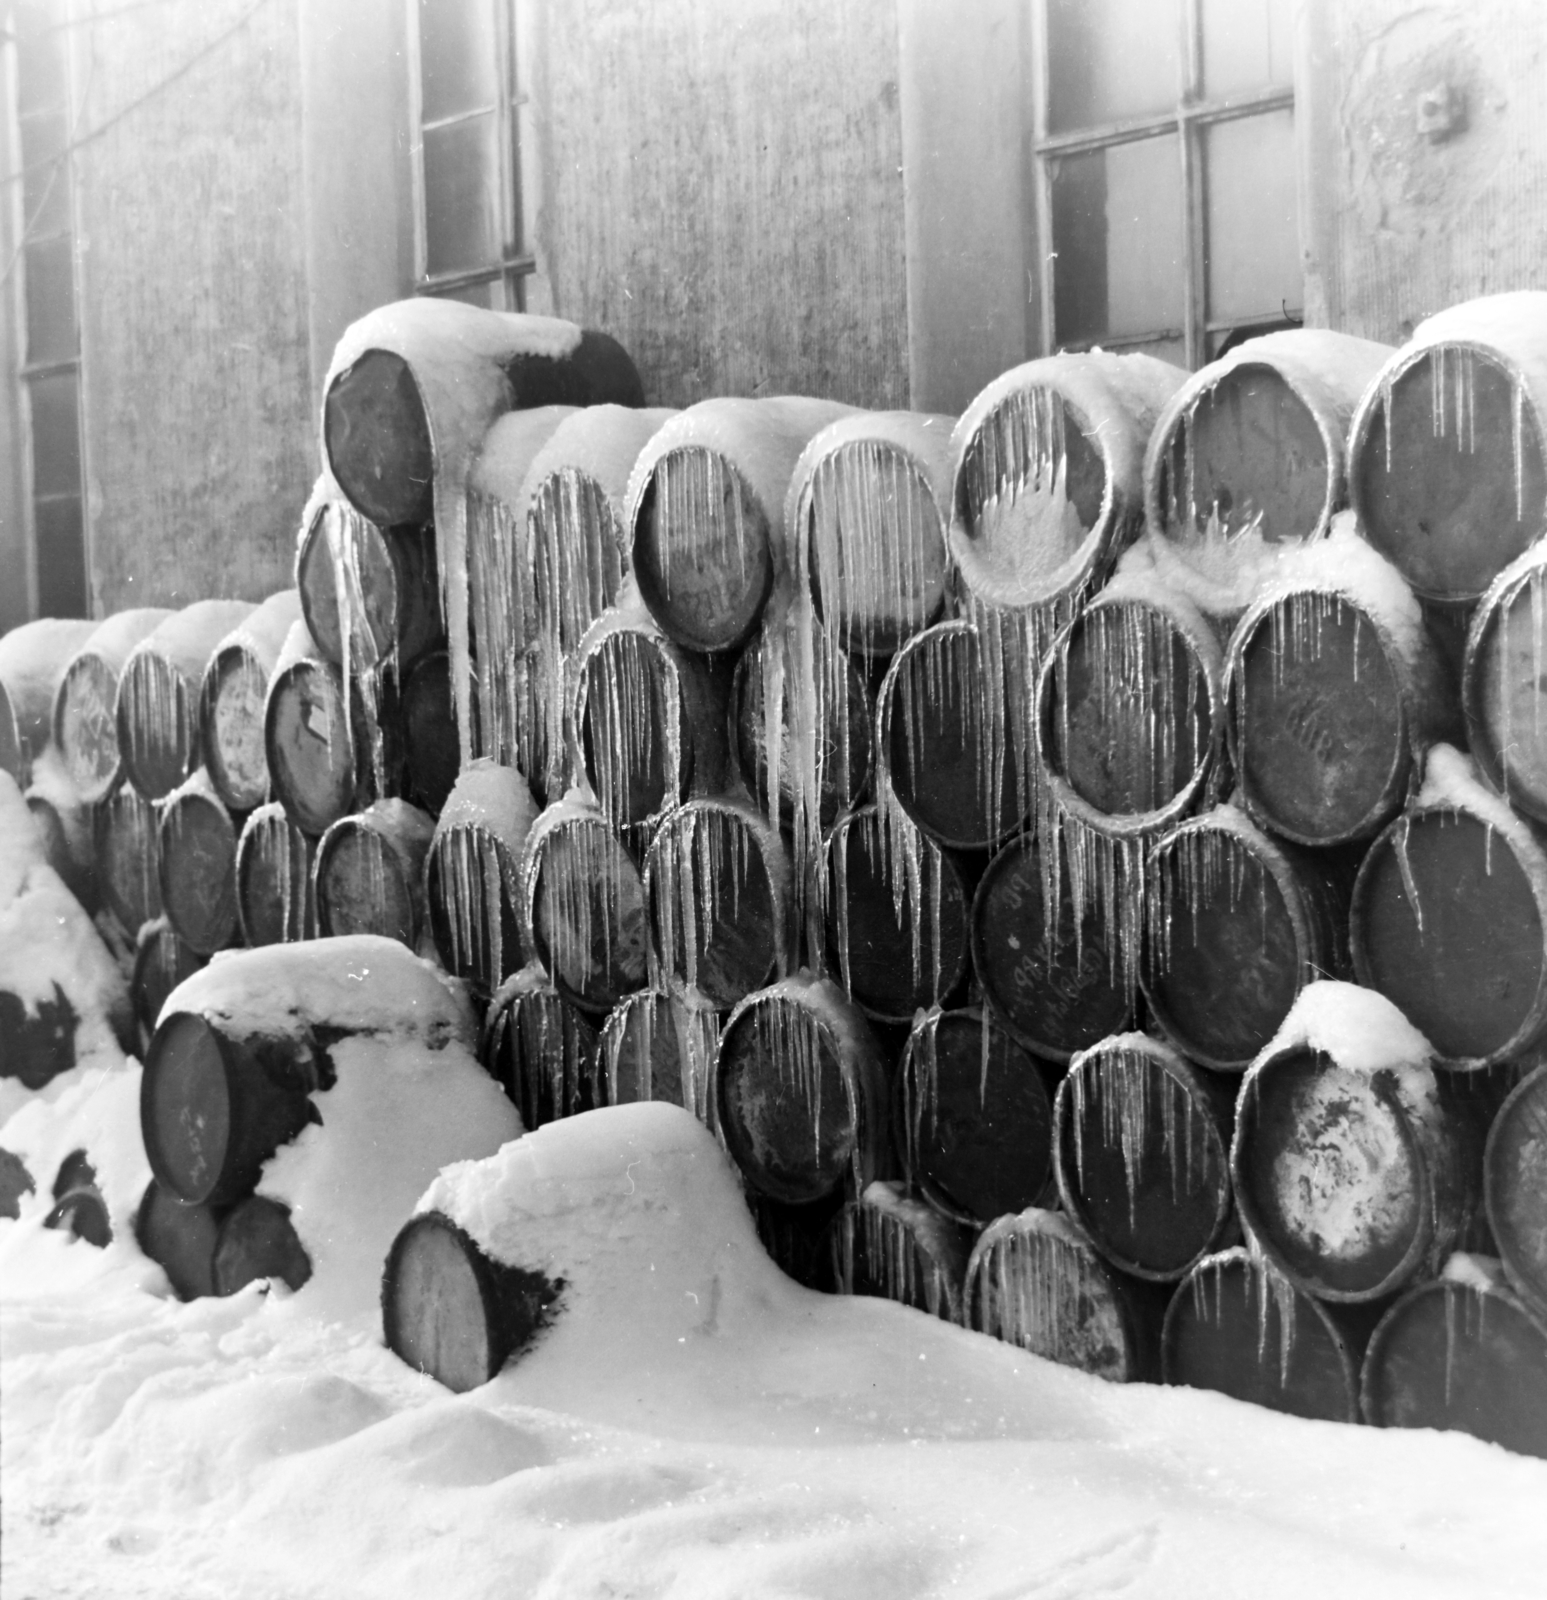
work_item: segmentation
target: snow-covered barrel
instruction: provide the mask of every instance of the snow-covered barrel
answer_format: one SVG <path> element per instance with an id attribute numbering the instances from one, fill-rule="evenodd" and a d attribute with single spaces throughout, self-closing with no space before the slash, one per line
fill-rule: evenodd
<path id="1" fill-rule="evenodd" d="M 315 909 L 312 893 L 312 870 L 316 843 L 290 820 L 281 803 L 274 801 L 251 812 L 236 843 L 235 882 L 238 919 L 244 943 L 252 948 L 315 937 Z"/>
<path id="2" fill-rule="evenodd" d="M 483 995 L 492 994 L 525 960 L 521 922 L 521 862 L 539 809 L 521 772 L 480 757 L 460 775 L 439 816 L 425 862 L 425 889 L 431 934 L 443 965 Z"/>
<path id="3" fill-rule="evenodd" d="M 833 1274 L 838 1293 L 886 1298 L 955 1324 L 964 1321 L 963 1288 L 975 1230 L 941 1215 L 895 1182 L 875 1181 L 842 1208 L 831 1227 Z"/>
<path id="4" fill-rule="evenodd" d="M 215 1294 L 214 1259 L 225 1208 L 184 1202 L 153 1178 L 144 1192 L 135 1222 L 136 1241 L 142 1253 L 162 1268 L 177 1298 L 185 1301 Z"/>
<path id="5" fill-rule="evenodd" d="M 149 800 L 161 800 L 190 776 L 204 761 L 200 731 L 200 698 L 206 669 L 217 646 L 256 609 L 249 601 L 200 600 L 167 617 L 131 651 L 120 673 L 115 708 L 116 731 L 123 770 L 130 783 Z"/>
<path id="6" fill-rule="evenodd" d="M 173 613 L 167 608 L 148 607 L 119 611 L 99 624 L 68 662 L 59 683 L 52 710 L 52 738 L 70 778 L 85 803 L 94 804 L 108 797 L 122 774 L 115 713 L 119 674 L 131 651 Z"/>
<path id="7" fill-rule="evenodd" d="M 979 1007 L 941 1011 L 937 1006 L 916 1017 L 901 1058 L 896 1099 L 899 1128 L 896 1141 L 910 1182 L 936 1210 L 962 1224 L 977 1227 L 1049 1199 L 1052 1179 L 1053 1121 L 1048 1089 L 1037 1062 Z"/>
<path id="8" fill-rule="evenodd" d="M 434 816 L 438 816 L 456 781 L 461 766 L 450 681 L 449 655 L 441 649 L 423 655 L 408 672 L 402 683 L 400 709 L 404 755 L 404 795 Z"/>
<path id="9" fill-rule="evenodd" d="M 618 828 L 654 822 L 691 793 L 714 794 L 724 788 L 729 758 L 727 721 L 728 665 L 686 651 L 673 643 L 638 603 L 614 608 L 597 620 L 582 643 L 575 672 L 574 726 L 578 760 L 607 818 Z"/>
<path id="10" fill-rule="evenodd" d="M 951 417 L 911 412 L 868 412 L 831 422 L 810 440 L 795 467 L 784 506 L 789 565 L 809 588 L 824 638 L 831 648 L 874 659 L 892 655 L 907 639 L 939 619 L 950 599 L 951 562 L 946 536 L 950 516 L 952 469 Z"/>
<path id="11" fill-rule="evenodd" d="M 45 857 L 88 914 L 95 915 L 101 903 L 94 839 L 95 806 L 84 800 L 69 779 L 56 747 L 46 747 L 42 756 L 32 764 L 32 782 L 23 796 L 42 842 Z"/>
<path id="12" fill-rule="evenodd" d="M 325 472 L 318 480 L 305 511 L 296 553 L 295 579 L 300 609 L 321 657 L 351 676 L 377 669 L 390 660 L 402 672 L 443 636 L 433 529 L 416 523 L 383 528 L 356 511 Z"/>
<path id="13" fill-rule="evenodd" d="M 1377 1300 L 1437 1270 L 1465 1234 L 1480 1206 L 1482 1131 L 1448 1074 L 1436 1074 L 1433 1048 L 1389 1001 L 1371 990 L 1341 983 L 1316 983 L 1304 990 L 1279 1033 L 1254 1064 L 1241 1084 L 1230 1164 L 1242 1223 L 1268 1259 L 1295 1286 L 1324 1300 L 1353 1303 Z"/>
<path id="14" fill-rule="evenodd" d="M 1092 353 L 1055 355 L 1016 366 L 996 379 L 975 398 L 955 426 L 951 548 L 967 584 L 984 602 L 1021 609 L 1073 597 L 1099 584 L 1115 558 L 1141 528 L 1144 449 L 1162 409 L 1188 376 L 1182 369 L 1146 356 Z"/>
<path id="15" fill-rule="evenodd" d="M 1547 1317 L 1547 1164 L 1542 1157 L 1547 1148 L 1547 1068 L 1545 1064 L 1529 1072 L 1512 1090 L 1494 1118 L 1487 1139 L 1484 1158 L 1484 1196 L 1491 1233 L 1504 1268 L 1515 1291 Z"/>
<path id="16" fill-rule="evenodd" d="M 1113 1036 L 1077 1055 L 1055 1098 L 1053 1142 L 1058 1190 L 1065 1208 L 1108 1262 L 1134 1277 L 1159 1282 L 1180 1280 L 1205 1255 L 1227 1243 L 1235 1221 L 1228 1162 L 1232 1106 L 1229 1092 L 1163 1043 L 1137 1032 Z"/>
<path id="17" fill-rule="evenodd" d="M 143 1043 L 147 1043 L 154 1034 L 164 1003 L 173 990 L 207 964 L 208 956 L 197 952 L 180 937 L 164 914 L 141 926 L 137 933 L 130 987 L 130 995 Z"/>
<path id="18" fill-rule="evenodd" d="M 590 1012 L 607 1012 L 629 992 L 643 988 L 648 978 L 649 930 L 641 865 L 595 803 L 573 795 L 547 808 L 531 827 L 522 862 L 521 911 L 532 955 L 566 999 Z"/>
<path id="19" fill-rule="evenodd" d="M 113 1238 L 111 1215 L 94 1166 L 86 1150 L 77 1149 L 65 1157 L 58 1170 L 52 1186 L 53 1204 L 43 1220 L 43 1227 L 63 1231 L 98 1248 L 106 1248 Z"/>
<path id="20" fill-rule="evenodd" d="M 1021 793 L 1020 732 L 1011 713 L 1012 697 L 992 651 L 970 621 L 940 622 L 912 638 L 893 658 L 877 695 L 876 750 L 881 782 L 918 828 L 943 846 L 978 850 L 997 844 L 1018 826 L 1030 807 L 1030 796 Z"/>
<path id="21" fill-rule="evenodd" d="M 1321 537 L 1347 501 L 1346 442 L 1353 413 L 1368 385 L 1392 353 L 1391 347 L 1326 329 L 1295 329 L 1252 338 L 1190 376 L 1170 397 L 1148 441 L 1143 465 L 1146 526 L 1210 591 L 1212 608 L 1227 613 L 1247 606 L 1259 581 L 1274 570 L 1287 547 Z"/>
<path id="22" fill-rule="evenodd" d="M 1402 808 L 1430 743 L 1454 736 L 1460 722 L 1453 689 L 1420 607 L 1398 572 L 1361 537 L 1350 521 L 1340 518 L 1328 538 L 1279 553 L 1272 573 L 1234 629 L 1226 666 L 1230 706 L 1225 728 L 1243 805 L 1258 822 L 1286 839 L 1306 846 L 1326 846 L 1369 837 Z"/>
<path id="23" fill-rule="evenodd" d="M 1153 1380 L 1159 1369 L 1159 1334 L 1166 1300 L 1157 1286 L 1127 1278 L 1112 1269 L 1065 1214 L 1032 1208 L 996 1220 L 980 1235 L 969 1260 L 965 1290 L 968 1326 L 1052 1361 L 1117 1382 Z"/>
<path id="24" fill-rule="evenodd" d="M 747 802 L 727 798 L 694 800 L 669 813 L 659 825 L 645 857 L 645 890 L 656 970 L 668 988 L 698 990 L 711 1006 L 725 1009 L 790 969 L 797 932 L 792 907 L 792 872 L 784 842 L 767 821 Z"/>
<path id="25" fill-rule="evenodd" d="M 879 810 L 872 805 L 842 818 L 825 840 L 822 865 L 823 934 L 827 965 L 863 1012 L 875 1021 L 909 1023 L 917 1011 L 946 1001 L 962 982 L 968 965 L 968 888 L 956 860 L 912 826 L 904 815 L 889 820 L 884 828 Z"/>
<path id="26" fill-rule="evenodd" d="M 1359 1362 L 1367 1329 L 1348 1323 L 1348 1311 L 1331 1309 L 1294 1286 L 1268 1263 L 1239 1246 L 1203 1258 L 1179 1283 L 1167 1309 L 1162 1336 L 1162 1382 L 1215 1392 L 1295 1416 L 1348 1423 L 1359 1421 Z"/>
<path id="27" fill-rule="evenodd" d="M 801 974 L 747 996 L 732 1012 L 722 1031 L 716 1065 L 716 1106 L 722 1138 L 752 1191 L 782 1203 L 807 1204 L 838 1193 L 856 1197 L 881 1172 L 889 1154 L 889 1111 L 885 1075 L 878 1045 L 864 1017 L 832 980 Z"/>
<path id="28" fill-rule="evenodd" d="M 1370 542 L 1399 568 L 1420 597 L 1461 603 L 1479 598 L 1497 575 L 1547 530 L 1547 292 L 1524 291 L 1491 296 L 1454 306 L 1424 321 L 1371 382 L 1352 425 L 1349 470 L 1350 501 Z"/>
<path id="29" fill-rule="evenodd" d="M 1386 996 L 1430 1041 L 1442 1066 L 1477 1069 L 1520 1056 L 1547 1028 L 1547 851 L 1531 827 L 1479 783 L 1464 756 L 1442 744 L 1430 752 L 1423 787 L 1413 804 L 1376 839 L 1363 860 L 1354 889 L 1349 937 L 1357 980 Z"/>
<path id="30" fill-rule="evenodd" d="M 265 708 L 269 684 L 288 635 L 301 614 L 300 596 L 292 589 L 273 593 L 216 646 L 203 676 L 200 700 L 201 749 L 216 794 L 232 812 L 245 813 L 268 801 L 270 788 L 264 740 Z"/>
<path id="31" fill-rule="evenodd" d="M 975 976 L 995 1017 L 1017 1042 L 1043 1060 L 1067 1064 L 1072 1054 L 1123 1028 L 1132 1010 L 1100 903 L 1093 899 L 1076 908 L 1066 867 L 1060 859 L 1056 920 L 1046 916 L 1046 877 L 1041 849 L 1034 834 L 1024 834 L 1008 842 L 991 860 L 976 890 L 971 911 L 971 951 Z"/>
<path id="32" fill-rule="evenodd" d="M 323 937 L 371 934 L 398 940 L 413 950 L 418 944 L 425 925 L 425 860 L 436 825 L 428 814 L 400 799 L 378 800 L 361 813 L 341 818 L 327 830 L 318 845 L 312 872 L 318 934 Z"/>
<path id="33" fill-rule="evenodd" d="M 1151 903 L 1141 980 L 1153 1021 L 1174 1046 L 1199 1065 L 1223 1072 L 1242 1072 L 1276 1032 L 1305 983 L 1346 974 L 1346 928 L 1350 873 L 1321 856 L 1280 843 L 1254 825 L 1238 807 L 1226 803 L 1169 831 L 1152 847 L 1147 866 Z"/>
<path id="34" fill-rule="evenodd" d="M 1414 1287 L 1386 1312 L 1371 1337 L 1362 1370 L 1361 1407 L 1364 1419 L 1375 1426 L 1459 1430 L 1524 1455 L 1547 1457 L 1547 1319 L 1512 1293 L 1495 1259 L 1460 1255 L 1450 1259 L 1440 1279 Z"/>
<path id="35" fill-rule="evenodd" d="M 136 789 L 124 784 L 97 806 L 93 824 L 94 844 L 99 886 L 105 903 L 127 934 L 134 935 L 143 924 L 161 916 L 158 812 L 154 803 L 143 798 Z"/>
<path id="36" fill-rule="evenodd" d="M 480 1050 L 481 1061 L 519 1111 L 524 1125 L 528 1130 L 605 1104 L 605 1083 L 600 1069 L 597 1030 L 584 1013 L 564 999 L 539 967 L 531 963 L 514 973 L 493 995 L 485 1021 Z"/>
<path id="37" fill-rule="evenodd" d="M 23 790 L 29 784 L 31 764 L 50 740 L 54 703 L 61 679 L 74 655 L 85 646 L 97 626 L 90 621 L 46 618 L 20 625 L 0 636 L 0 772 L 8 773 Z"/>
<path id="38" fill-rule="evenodd" d="M 303 1287 L 313 1275 L 313 1263 L 291 1220 L 290 1208 L 271 1198 L 254 1194 L 237 1202 L 219 1224 L 211 1265 L 212 1292 L 218 1296 L 230 1296 L 259 1279 L 281 1281 L 293 1292 Z"/>
<path id="39" fill-rule="evenodd" d="M 1135 567 L 1120 574 L 1059 634 L 1041 670 L 1036 694 L 1035 725 L 1042 766 L 1060 809 L 1101 834 L 1142 837 L 1160 830 L 1197 808 L 1214 778 L 1223 720 L 1222 654 L 1211 627 L 1189 599 L 1152 581 L 1151 575 Z"/>
<path id="40" fill-rule="evenodd" d="M 853 411 L 835 401 L 783 396 L 764 399 L 719 398 L 702 401 L 667 421 L 642 448 L 631 476 L 627 503 L 632 569 L 645 603 L 669 637 L 689 650 L 708 652 L 736 649 L 751 636 L 774 585 L 775 574 L 788 562 L 784 525 L 786 500 L 801 453 L 820 431 Z"/>
<path id="41" fill-rule="evenodd" d="M 600 1032 L 599 1049 L 608 1105 L 619 1105 L 639 1101 L 660 1100 L 685 1107 L 712 1128 L 714 1115 L 713 1072 L 719 1037 L 719 1016 L 712 1010 L 660 989 L 641 989 L 621 999 L 605 1019 Z"/>
<path id="42" fill-rule="evenodd" d="M 235 821 L 217 793 L 207 768 L 200 769 L 161 803 L 158 827 L 158 869 L 162 910 L 176 933 L 193 951 L 207 956 L 236 942 L 239 930 L 235 872 L 238 832 Z"/>

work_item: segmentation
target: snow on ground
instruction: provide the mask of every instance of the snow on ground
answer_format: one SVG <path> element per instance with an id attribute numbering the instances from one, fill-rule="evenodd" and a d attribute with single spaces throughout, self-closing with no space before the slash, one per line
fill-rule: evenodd
<path id="1" fill-rule="evenodd" d="M 884 1301 L 825 1299 L 788 1283 L 761 1257 L 722 1157 L 684 1112 L 623 1107 L 549 1126 L 479 1166 L 454 1169 L 435 1197 L 483 1211 L 488 1241 L 569 1274 L 573 1290 L 535 1350 L 481 1390 L 455 1397 L 386 1351 L 373 1315 L 341 1321 L 284 1288 L 180 1305 L 122 1232 L 106 1252 L 43 1230 L 39 1206 L 0 1226 L 4 1513 L 3 1591 L 8 1600 L 152 1596 L 160 1600 L 682 1596 L 1023 1600 L 1084 1596 L 1469 1596 L 1540 1593 L 1547 1564 L 1547 1466 L 1458 1435 L 1380 1432 L 1286 1418 L 1201 1392 L 1105 1384 Z M 59 1115 L 87 1115 L 67 1096 Z"/>

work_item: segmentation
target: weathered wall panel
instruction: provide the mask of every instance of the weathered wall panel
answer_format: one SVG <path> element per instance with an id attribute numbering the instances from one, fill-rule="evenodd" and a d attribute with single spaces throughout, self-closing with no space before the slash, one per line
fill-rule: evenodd
<path id="1" fill-rule="evenodd" d="M 536 88 L 544 135 L 541 245 L 556 313 L 615 333 L 635 357 L 653 403 L 684 405 L 711 395 L 803 392 L 881 408 L 907 405 L 908 348 L 895 2 L 887 0 L 545 0 Z"/>
<path id="2" fill-rule="evenodd" d="M 99 612 L 131 604 L 182 603 L 205 596 L 259 597 L 290 582 L 295 527 L 317 467 L 308 354 L 296 0 L 208 0 L 155 12 L 97 1 L 102 16 L 76 33 L 76 82 L 84 93 L 80 126 L 106 130 L 80 150 L 78 172 L 86 460 L 94 600 Z"/>
<path id="3" fill-rule="evenodd" d="M 1308 310 L 1311 320 L 1375 339 L 1399 342 L 1424 316 L 1460 300 L 1509 289 L 1547 287 L 1547 8 L 1538 0 L 1484 0 L 1431 4 L 1405 0 L 1308 0 L 1297 93 L 1308 124 L 1303 206 L 1308 244 Z"/>

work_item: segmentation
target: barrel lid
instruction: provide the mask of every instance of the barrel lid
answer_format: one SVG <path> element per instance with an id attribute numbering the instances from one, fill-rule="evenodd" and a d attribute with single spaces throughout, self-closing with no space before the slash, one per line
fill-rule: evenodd
<path id="1" fill-rule="evenodd" d="M 413 949 L 419 931 L 419 903 L 407 862 L 384 831 L 371 825 L 368 813 L 341 818 L 330 827 L 318 846 L 314 876 L 319 933 L 324 937 L 369 934 L 395 939 Z"/>
<path id="2" fill-rule="evenodd" d="M 1510 1093 L 1494 1119 L 1488 1135 L 1484 1163 L 1484 1196 L 1491 1232 L 1509 1278 L 1523 1298 L 1547 1314 L 1547 1162 L 1542 1159 L 1547 1146 L 1547 1065 L 1531 1071 Z"/>
<path id="3" fill-rule="evenodd" d="M 224 1176 L 231 1143 L 233 1104 L 230 1069 L 223 1040 L 203 1016 L 181 1012 L 162 1020 L 146 1054 L 141 1090 L 141 1124 L 147 1156 L 156 1180 L 187 1204 L 201 1203 L 216 1192 Z"/>

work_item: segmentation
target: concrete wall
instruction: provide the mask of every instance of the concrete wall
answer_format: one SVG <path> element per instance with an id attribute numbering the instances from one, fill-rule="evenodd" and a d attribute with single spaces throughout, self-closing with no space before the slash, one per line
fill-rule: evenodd
<path id="1" fill-rule="evenodd" d="M 18 279 L 13 270 L 0 283 L 0 408 L 0 634 L 33 616 L 30 544 L 28 535 L 27 470 L 22 425 L 22 403 L 18 373 L 21 360 Z M 0 262 L 15 262 L 17 257 L 19 196 L 11 185 L 0 203 Z M 9 129 L 15 124 L 9 84 L 0 74 L 0 128 Z"/>

